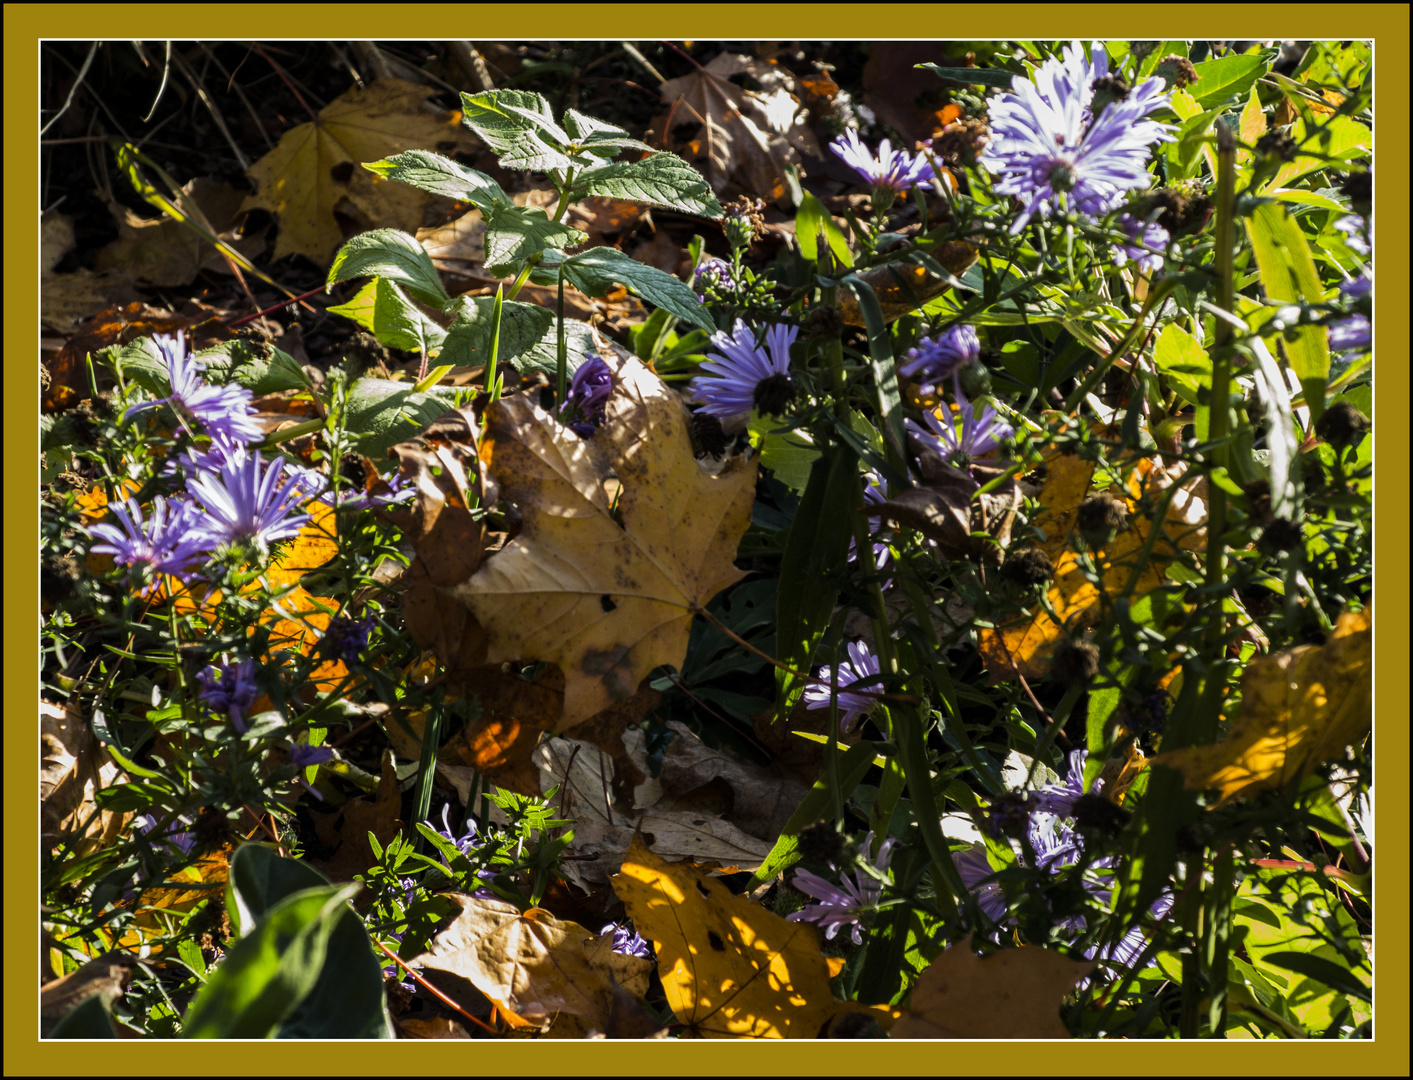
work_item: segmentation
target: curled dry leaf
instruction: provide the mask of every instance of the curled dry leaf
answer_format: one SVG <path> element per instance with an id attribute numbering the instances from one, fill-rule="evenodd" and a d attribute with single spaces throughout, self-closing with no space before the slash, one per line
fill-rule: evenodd
<path id="1" fill-rule="evenodd" d="M 910 434 L 909 451 L 918 462 L 921 484 L 899 492 L 878 507 L 887 518 L 918 531 L 935 542 L 948 559 L 974 558 L 999 563 L 1003 549 L 1009 544 L 1011 528 L 1021 503 L 1021 493 L 1013 478 L 992 492 L 973 498 L 979 484 L 1001 476 L 1005 469 L 986 463 L 976 464 L 968 471 L 949 464 L 941 455 Z M 972 535 L 981 532 L 991 540 Z"/>
<path id="2" fill-rule="evenodd" d="M 758 464 L 735 458 L 717 476 L 708 475 L 695 461 L 683 401 L 634 356 L 606 343 L 601 353 L 614 378 L 604 423 L 591 438 L 583 441 L 523 392 L 502 399 L 487 410 L 481 462 L 523 517 L 519 534 L 451 592 L 468 607 L 489 636 L 488 661 L 538 660 L 556 663 L 565 675 L 565 703 L 556 730 L 563 731 L 634 695 L 642 679 L 659 664 L 682 665 L 695 610 L 743 575 L 733 564 L 737 547 L 750 519 Z"/>
<path id="3" fill-rule="evenodd" d="M 732 184 L 748 194 L 784 204 L 788 192 L 783 177 L 788 166 L 800 164 L 801 155 L 820 157 L 819 143 L 808 124 L 808 114 L 791 92 L 795 79 L 788 70 L 775 63 L 725 51 L 693 73 L 661 84 L 661 100 L 672 108 L 671 127 L 692 124 L 698 129 L 695 139 L 677 150 L 690 160 L 700 161 L 714 192 L 725 193 Z M 731 75 L 747 74 L 761 84 L 761 92 L 751 92 L 729 81 Z"/>
<path id="4" fill-rule="evenodd" d="M 468 135 L 459 125 L 460 113 L 427 112 L 423 107 L 431 89 L 394 79 L 378 79 L 365 88 L 353 88 L 319 111 L 317 118 L 286 131 L 277 146 L 253 165 L 248 174 L 256 188 L 242 208 L 270 210 L 280 224 L 273 259 L 301 253 L 320 267 L 327 266 L 344 237 L 334 212 L 338 209 L 360 219 L 365 228 L 390 227 L 410 232 L 420 226 L 429 195 L 415 188 L 376 177 L 361 166 L 410 149 L 438 149 L 446 151 L 470 145 Z"/>
<path id="5" fill-rule="evenodd" d="M 917 310 L 921 305 L 945 292 L 951 285 L 950 281 L 938 277 L 923 267 L 915 264 L 890 263 L 861 272 L 858 276 L 874 290 L 885 321 L 891 322 Z M 977 261 L 979 249 L 972 244 L 962 241 L 946 241 L 926 252 L 954 277 L 959 277 Z M 838 299 L 839 312 L 846 324 L 862 328 L 867 326 L 856 298 L 850 289 L 840 289 Z"/>
<path id="6" fill-rule="evenodd" d="M 115 840 L 132 815 L 96 809 L 94 795 L 120 781 L 120 771 L 99 742 L 74 702 L 63 708 L 40 700 L 41 731 L 40 736 L 41 762 L 40 787 L 41 819 L 41 841 L 47 848 L 62 842 L 78 857 Z"/>
<path id="7" fill-rule="evenodd" d="M 503 1012 L 508 1022 L 516 1028 L 544 1027 L 559 1014 L 568 1013 L 602 1024 L 612 1010 L 612 992 L 603 972 L 612 970 L 601 958 L 598 966 L 589 957 L 598 937 L 576 923 L 559 920 L 543 909 L 533 908 L 523 913 L 513 905 L 497 899 L 481 899 L 458 893 L 446 893 L 462 910 L 450 926 L 435 935 L 428 949 L 408 964 L 451 972 L 470 981 Z"/>
<path id="8" fill-rule="evenodd" d="M 979 644 L 994 683 L 1020 676 L 1034 679 L 1049 672 L 1053 647 L 1062 639 L 1092 624 L 1099 617 L 1099 590 L 1086 578 L 1071 536 L 1076 529 L 1080 505 L 1091 493 L 1095 464 L 1071 453 L 1049 458 L 1049 472 L 1039 497 L 1042 507 L 1034 523 L 1046 536 L 1040 547 L 1056 570 L 1047 594 L 1054 616 L 1036 605 L 1035 613 L 996 628 L 979 630 Z M 1143 554 L 1153 523 L 1138 511 L 1143 502 L 1150 505 L 1169 487 L 1180 481 L 1155 459 L 1140 459 L 1132 470 L 1126 491 L 1130 525 L 1095 555 L 1105 590 L 1112 597 L 1124 592 L 1133 578 L 1131 596 L 1142 596 L 1161 585 L 1178 548 L 1197 550 L 1205 545 L 1206 508 L 1199 477 L 1183 481 L 1171 500 L 1162 530 L 1147 555 Z"/>
<path id="9" fill-rule="evenodd" d="M 685 1028 L 685 1038 L 817 1038 L 839 1017 L 855 1013 L 872 1017 L 886 1029 L 896 1016 L 888 1009 L 834 999 L 830 986 L 830 965 L 822 954 L 816 929 L 805 922 L 790 922 L 740 896 L 734 896 L 723 882 L 688 864 L 667 864 L 635 839 L 613 884 L 640 934 L 653 940 L 667 1002 Z"/>
<path id="10" fill-rule="evenodd" d="M 134 954 L 115 952 L 94 958 L 69 974 L 46 983 L 42 986 L 40 999 L 41 1037 L 47 1038 L 51 1030 L 75 1007 L 92 996 L 99 995 L 109 1007 L 125 992 L 138 959 Z"/>
<path id="11" fill-rule="evenodd" d="M 1252 661 L 1241 680 L 1241 710 L 1225 739 L 1215 745 L 1174 750 L 1154 756 L 1151 764 L 1179 770 L 1188 790 L 1218 789 L 1221 793 L 1220 805 L 1261 790 L 1281 788 L 1332 758 L 1342 758 L 1346 747 L 1361 738 L 1370 728 L 1372 717 L 1372 619 L 1370 607 L 1362 613 L 1343 613 L 1323 646 L 1303 646 Z"/>
<path id="12" fill-rule="evenodd" d="M 912 1011 L 897 1022 L 891 1033 L 894 1038 L 931 1039 L 1066 1039 L 1071 1036 L 1058 1016 L 1061 1002 L 1094 967 L 1094 961 L 1076 961 L 1051 950 L 1033 946 L 1003 949 L 984 958 L 973 953 L 971 937 L 944 951 L 922 974 L 911 992 Z"/>

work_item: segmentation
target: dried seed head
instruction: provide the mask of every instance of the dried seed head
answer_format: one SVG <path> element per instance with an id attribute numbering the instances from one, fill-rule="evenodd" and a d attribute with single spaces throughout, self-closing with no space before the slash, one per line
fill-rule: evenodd
<path id="1" fill-rule="evenodd" d="M 1256 152 L 1265 156 L 1274 158 L 1280 161 L 1293 161 L 1295 156 L 1296 144 L 1288 133 L 1278 130 L 1268 132 L 1259 138 L 1255 145 Z"/>
<path id="2" fill-rule="evenodd" d="M 1110 542 L 1117 533 L 1127 528 L 1127 510 L 1123 502 L 1108 495 L 1095 495 L 1085 500 L 1078 509 L 1077 522 L 1079 529 L 1087 544 L 1094 549 L 1102 548 Z"/>
<path id="3" fill-rule="evenodd" d="M 1349 173 L 1339 187 L 1341 192 L 1350 199 L 1351 207 L 1360 216 L 1367 217 L 1372 209 L 1372 172 L 1367 170 Z"/>
<path id="4" fill-rule="evenodd" d="M 753 402 L 757 410 L 763 414 L 773 416 L 780 415 L 795 395 L 795 387 L 789 373 L 777 372 L 760 381 L 755 388 Z"/>
<path id="5" fill-rule="evenodd" d="M 1243 486 L 1243 490 L 1249 502 L 1251 515 L 1258 523 L 1263 523 L 1269 520 L 1271 509 L 1271 495 L 1269 482 L 1264 479 L 1257 479 Z"/>
<path id="6" fill-rule="evenodd" d="M 1267 552 L 1290 551 L 1303 546 L 1303 530 L 1301 525 L 1283 517 L 1272 518 L 1264 529 L 1258 545 Z"/>
<path id="7" fill-rule="evenodd" d="M 1315 425 L 1316 434 L 1336 449 L 1342 449 L 1356 442 L 1370 427 L 1370 419 L 1348 402 L 1336 402 L 1325 411 Z"/>
<path id="8" fill-rule="evenodd" d="M 700 411 L 693 414 L 691 425 L 691 433 L 698 448 L 697 457 L 705 456 L 720 457 L 725 454 L 730 444 L 730 440 L 723 430 L 720 420 L 714 416 Z"/>
<path id="9" fill-rule="evenodd" d="M 1164 79 L 1167 89 L 1171 90 L 1174 86 L 1184 87 L 1196 81 L 1198 77 L 1195 67 L 1190 61 L 1174 54 L 1167 57 L 1160 62 L 1155 70 L 1155 74 Z"/>
<path id="10" fill-rule="evenodd" d="M 1099 649 L 1092 643 L 1067 639 L 1059 644 L 1054 650 L 1051 673 L 1056 680 L 1067 687 L 1090 682 L 1099 672 Z"/>
<path id="11" fill-rule="evenodd" d="M 806 336 L 813 338 L 838 338 L 844 333 L 845 325 L 838 309 L 832 306 L 816 305 L 811 308 L 804 322 Z"/>
<path id="12" fill-rule="evenodd" d="M 1000 570 L 1003 577 L 1017 585 L 1024 587 L 1034 587 L 1044 585 L 1054 577 L 1054 566 L 1048 555 L 1037 547 L 1027 547 L 1016 551 L 1009 553 Z"/>
<path id="13" fill-rule="evenodd" d="M 1077 827 L 1083 832 L 1091 832 L 1113 837 L 1119 834 L 1131 818 L 1131 813 L 1100 795 L 1090 793 L 1081 795 L 1074 803 L 1073 816 Z"/>
<path id="14" fill-rule="evenodd" d="M 970 116 L 945 126 L 933 141 L 934 154 L 946 165 L 960 167 L 974 166 L 979 155 L 990 141 L 991 133 L 989 126 L 985 121 Z"/>
<path id="15" fill-rule="evenodd" d="M 1131 88 L 1128 82 L 1120 76 L 1113 75 L 1095 80 L 1093 85 L 1094 96 L 1091 108 L 1094 115 L 1098 115 L 1109 103 L 1124 100 L 1128 97 Z"/>

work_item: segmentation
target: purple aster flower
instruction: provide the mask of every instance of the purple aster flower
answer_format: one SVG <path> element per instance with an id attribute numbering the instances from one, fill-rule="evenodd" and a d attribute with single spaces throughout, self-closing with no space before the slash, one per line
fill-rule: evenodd
<path id="1" fill-rule="evenodd" d="M 195 565 L 214 546 L 198 527 L 200 515 L 190 502 L 180 499 L 169 502 L 160 495 L 153 500 L 149 517 L 145 519 L 138 504 L 130 499 L 112 503 L 111 511 L 118 524 L 103 522 L 90 527 L 89 532 L 102 541 L 91 548 L 92 553 L 113 555 L 117 564 L 130 566 L 132 575 L 143 584 L 144 595 L 154 584 L 158 575 L 174 575 L 184 582 L 192 578 Z"/>
<path id="2" fill-rule="evenodd" d="M 208 537 L 218 543 L 249 541 L 262 548 L 273 542 L 294 537 L 310 519 L 309 515 L 297 512 L 297 507 L 310 486 L 306 476 L 290 477 L 284 470 L 284 458 L 278 457 L 266 465 L 258 451 L 248 457 L 243 454 L 226 463 L 218 472 L 197 474 L 189 483 L 189 489 L 202 501 L 207 517 L 202 526 Z"/>
<path id="3" fill-rule="evenodd" d="M 612 932 L 614 936 L 613 951 L 618 954 L 644 959 L 653 959 L 652 945 L 641 937 L 631 923 L 609 923 L 599 931 L 601 936 Z"/>
<path id="4" fill-rule="evenodd" d="M 952 852 L 952 858 L 966 888 L 975 895 L 980 910 L 993 922 L 1000 923 L 1005 917 L 1007 905 L 1004 892 L 999 884 L 994 880 L 995 872 L 988 861 L 984 849 L 973 848 L 964 852 Z"/>
<path id="5" fill-rule="evenodd" d="M 919 389 L 922 394 L 933 394 L 943 379 L 956 374 L 962 367 L 977 360 L 980 354 L 980 343 L 975 329 L 968 325 L 953 325 L 935 338 L 923 339 L 907 352 L 905 361 L 898 369 L 898 374 L 905 378 L 920 383 Z"/>
<path id="6" fill-rule="evenodd" d="M 798 335 L 798 328 L 776 323 L 767 330 L 765 347 L 758 346 L 750 329 L 738 318 L 731 334 L 719 330 L 710 340 L 719 352 L 708 354 L 708 360 L 701 365 L 706 374 L 693 379 L 689 386 L 696 399 L 704 403 L 702 412 L 721 419 L 745 413 L 755 407 L 774 416 L 783 408 L 792 389 L 789 373 L 789 348 Z"/>
<path id="7" fill-rule="evenodd" d="M 1335 351 L 1371 349 L 1372 343 L 1372 328 L 1370 319 L 1362 314 L 1354 314 L 1328 327 L 1329 348 Z"/>
<path id="8" fill-rule="evenodd" d="M 728 290 L 735 286 L 730 263 L 716 257 L 708 257 L 701 260 L 693 275 L 693 286 L 699 300 L 706 301 L 705 289 L 710 285 L 719 291 Z"/>
<path id="9" fill-rule="evenodd" d="M 1347 215 L 1334 222 L 1334 227 L 1340 231 L 1345 233 L 1347 237 L 1346 243 L 1349 248 L 1358 254 L 1366 258 L 1371 255 L 1371 247 L 1368 240 L 1368 227 L 1366 219 L 1358 215 Z"/>
<path id="10" fill-rule="evenodd" d="M 396 472 L 386 478 L 387 491 L 378 493 L 359 492 L 357 495 L 341 498 L 335 504 L 339 510 L 368 510 L 396 504 L 413 499 L 416 495 L 415 485 L 409 483 L 401 472 Z"/>
<path id="11" fill-rule="evenodd" d="M 339 615 L 332 618 L 321 642 L 324 653 L 347 664 L 357 663 L 363 651 L 367 648 L 375 619 L 371 613 L 359 620 Z"/>
<path id="12" fill-rule="evenodd" d="M 160 838 L 163 843 L 171 849 L 183 855 L 189 855 L 196 844 L 195 834 L 186 829 L 174 833 L 167 833 Z M 148 812 L 134 817 L 134 824 L 142 835 L 149 835 L 157 824 L 157 818 Z M 184 816 L 179 816 L 174 823 L 187 826 L 191 824 Z"/>
<path id="13" fill-rule="evenodd" d="M 1063 61 L 1052 57 L 1035 73 L 1035 83 L 1018 76 L 1012 79 L 1012 93 L 992 99 L 989 110 L 993 140 L 979 160 L 997 177 L 996 193 L 1019 197 L 1023 209 L 1010 231 L 1017 234 L 1034 216 L 1047 217 L 1054 206 L 1068 206 L 1092 217 L 1118 208 L 1126 192 L 1150 186 L 1147 165 L 1151 143 L 1172 140 L 1169 126 L 1144 118 L 1168 101 L 1162 78 L 1147 79 L 1121 101 L 1111 101 L 1093 116 L 1094 82 L 1108 77 L 1108 57 L 1101 43 L 1094 43 L 1091 62 L 1077 42 L 1066 48 Z"/>
<path id="14" fill-rule="evenodd" d="M 845 161 L 865 181 L 876 189 L 889 188 L 896 194 L 904 193 L 916 184 L 936 179 L 933 168 L 924 155 L 914 156 L 901 149 L 893 150 L 888 139 L 882 140 L 876 158 L 861 141 L 856 130 L 850 129 L 829 144 L 831 150 Z"/>
<path id="15" fill-rule="evenodd" d="M 876 907 L 882 893 L 882 883 L 863 871 L 840 875 L 841 888 L 806 870 L 796 870 L 792 882 L 793 887 L 820 901 L 786 916 L 788 921 L 811 921 L 825 928 L 825 939 L 833 939 L 841 928 L 849 927 L 854 945 L 862 944 L 860 915 Z M 873 866 L 879 871 L 885 873 L 896 839 L 888 836 L 881 845 Z M 869 831 L 861 850 L 870 850 L 874 833 Z"/>
<path id="16" fill-rule="evenodd" d="M 1054 873 L 1076 862 L 1083 848 L 1083 842 L 1076 832 L 1055 815 L 1043 812 L 1031 814 L 1028 836 L 1036 857 L 1036 867 Z"/>
<path id="17" fill-rule="evenodd" d="M 437 827 L 431 820 L 424 823 L 449 842 L 464 856 L 469 860 L 478 852 L 483 845 L 478 836 L 478 831 L 475 821 L 468 816 L 465 825 L 466 832 L 460 836 L 456 835 L 450 824 L 449 815 L 451 804 L 447 803 L 443 808 L 441 829 Z M 496 896 L 489 888 L 479 888 L 471 894 L 478 899 L 490 899 Z M 486 880 L 495 877 L 495 871 L 489 868 L 483 868 L 477 871 L 478 878 Z"/>
<path id="18" fill-rule="evenodd" d="M 313 746 L 297 743 L 290 743 L 288 751 L 288 756 L 290 763 L 300 768 L 321 764 L 334 759 L 336 755 L 334 750 L 330 747 L 324 746 Z"/>
<path id="19" fill-rule="evenodd" d="M 200 376 L 201 363 L 186 350 L 183 333 L 179 332 L 173 337 L 162 335 L 152 337 L 153 343 L 165 363 L 172 393 L 168 397 L 130 407 L 123 415 L 124 421 L 138 413 L 165 404 L 179 407 L 179 411 L 200 422 L 206 432 L 214 437 L 219 433 L 230 441 L 244 443 L 260 438 L 264 434 L 253 418 L 252 393 L 239 385 L 216 386 L 208 384 Z"/>
<path id="20" fill-rule="evenodd" d="M 1170 237 L 1166 229 L 1154 222 L 1142 222 L 1128 214 L 1122 214 L 1115 224 L 1129 236 L 1129 242 L 1117 245 L 1112 248 L 1114 263 L 1121 267 L 1131 260 L 1140 272 L 1151 275 L 1162 269 L 1164 261 L 1163 251 L 1168 245 Z"/>
<path id="21" fill-rule="evenodd" d="M 590 438 L 604 420 L 606 403 L 612 392 L 612 372 L 601 358 L 592 354 L 586 354 L 586 359 L 575 371 L 560 410 L 561 420 L 582 439 Z"/>
<path id="22" fill-rule="evenodd" d="M 1096 945 L 1087 947 L 1084 954 L 1087 959 L 1096 959 L 1111 966 L 1130 967 L 1138 960 L 1146 945 L 1146 936 L 1141 926 L 1135 925 L 1128 930 L 1114 946 L 1101 949 Z M 1175 902 L 1175 898 L 1171 892 L 1165 892 L 1150 905 L 1149 914 L 1157 922 L 1165 918 Z"/>
<path id="23" fill-rule="evenodd" d="M 864 497 L 867 504 L 878 505 L 888 500 L 879 484 L 879 477 L 873 473 L 867 473 Z M 876 570 L 881 571 L 887 566 L 891 559 L 891 552 L 888 544 L 876 541 L 872 545 Z M 869 516 L 868 521 L 870 533 L 877 533 L 882 527 L 882 518 L 878 516 Z M 857 556 L 857 542 L 851 538 L 847 561 L 854 562 Z M 891 584 L 891 580 L 882 584 L 885 589 Z"/>
<path id="24" fill-rule="evenodd" d="M 1068 754 L 1068 774 L 1062 783 L 1041 788 L 1036 794 L 1034 807 L 1041 812 L 1061 817 L 1072 817 L 1075 804 L 1084 793 L 1084 768 L 1088 754 L 1087 750 L 1079 749 Z M 1096 779 L 1091 793 L 1097 794 L 1102 791 L 1104 780 Z"/>
<path id="25" fill-rule="evenodd" d="M 253 660 L 243 660 L 233 664 L 209 665 L 196 675 L 199 686 L 198 697 L 214 711 L 226 713 L 238 732 L 243 733 L 248 729 L 244 718 L 259 696 L 260 692 L 255 682 L 257 666 Z"/>
<path id="26" fill-rule="evenodd" d="M 986 406 L 979 418 L 975 416 L 973 408 L 954 378 L 954 391 L 957 401 L 957 413 L 943 421 L 934 410 L 924 413 L 926 429 L 910 418 L 906 420 L 906 428 L 922 442 L 952 464 L 964 467 L 977 457 L 999 447 L 1002 442 L 1013 434 L 1013 428 L 1001 420 L 991 406 Z"/>
<path id="27" fill-rule="evenodd" d="M 878 701 L 872 694 L 846 691 L 845 687 L 866 679 L 871 680 L 880 673 L 879 660 L 862 641 L 847 645 L 848 660 L 839 662 L 837 701 L 840 711 L 840 731 L 845 734 L 852 730 L 859 718 L 869 712 Z M 824 683 L 811 683 L 803 692 L 802 697 L 808 710 L 825 709 L 829 708 L 833 675 L 831 665 L 822 665 L 817 676 Z"/>

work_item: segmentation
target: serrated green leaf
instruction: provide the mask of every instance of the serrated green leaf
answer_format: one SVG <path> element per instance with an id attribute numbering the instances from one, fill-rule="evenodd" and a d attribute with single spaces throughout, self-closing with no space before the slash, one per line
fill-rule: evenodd
<path id="1" fill-rule="evenodd" d="M 412 303 L 396 284 L 386 278 L 378 277 L 366 285 L 346 304 L 330 307 L 328 311 L 351 319 L 367 330 L 386 346 L 412 352 L 435 354 L 443 343 L 446 333 Z"/>
<path id="2" fill-rule="evenodd" d="M 423 302 L 440 309 L 450 300 L 427 251 L 411 236 L 395 229 L 378 229 L 361 234 L 346 243 L 337 254 L 330 269 L 326 285 L 331 286 L 337 282 L 363 276 L 381 277 L 402 286 Z"/>
<path id="3" fill-rule="evenodd" d="M 537 93 L 506 89 L 474 94 L 462 94 L 464 121 L 500 157 L 502 166 L 538 171 L 569 167 L 570 163 L 563 150 L 570 141 L 566 132 L 555 122 L 548 102 Z"/>
<path id="4" fill-rule="evenodd" d="M 357 435 L 359 452 L 371 458 L 384 459 L 390 447 L 413 436 L 454 406 L 454 395 L 438 386 L 424 393 L 413 392 L 410 384 L 365 377 L 356 381 L 349 391 L 346 404 L 346 428 Z M 323 767 L 343 775 L 352 767 L 346 762 L 330 762 Z"/>
<path id="5" fill-rule="evenodd" d="M 488 358 L 494 329 L 493 320 L 494 298 L 463 296 L 456 299 L 450 309 L 455 318 L 448 330 L 439 358 L 443 363 L 458 366 L 474 366 L 484 364 Z M 554 323 L 553 313 L 541 306 L 513 301 L 503 301 L 502 310 L 498 361 L 515 364 L 516 359 L 543 339 Z"/>
<path id="6" fill-rule="evenodd" d="M 485 265 L 492 274 L 507 273 L 519 267 L 532 255 L 548 249 L 560 249 L 584 243 L 588 235 L 570 226 L 551 221 L 543 209 L 514 206 L 499 208 L 487 218 L 487 230 L 485 234 Z"/>
<path id="7" fill-rule="evenodd" d="M 639 161 L 607 164 L 580 174 L 573 185 L 577 196 L 605 196 L 634 201 L 712 218 L 719 218 L 723 211 L 710 186 L 697 170 L 673 153 L 656 153 Z"/>
<path id="8" fill-rule="evenodd" d="M 410 150 L 373 163 L 365 163 L 363 167 L 386 179 L 398 181 L 438 195 L 466 202 L 485 212 L 514 204 L 492 177 L 438 154 L 421 150 Z"/>
<path id="9" fill-rule="evenodd" d="M 659 269 L 638 262 L 616 248 L 598 247 L 562 260 L 565 281 L 590 296 L 601 297 L 615 284 L 621 285 L 637 296 L 709 332 L 715 331 L 715 325 L 707 316 L 697 296 L 683 282 Z M 560 265 L 548 256 L 542 264 L 546 273 Z"/>
<path id="10" fill-rule="evenodd" d="M 288 354 L 270 345 L 260 346 L 238 339 L 217 344 L 196 354 L 196 358 L 204 363 L 203 379 L 218 384 L 235 383 L 248 389 L 257 396 L 287 390 L 307 387 L 307 380 L 296 361 Z"/>
<path id="11" fill-rule="evenodd" d="M 1267 70 L 1274 53 L 1263 53 L 1225 56 L 1194 65 L 1199 78 L 1185 89 L 1200 107 L 1207 108 L 1225 102 L 1228 98 L 1246 93 Z"/>

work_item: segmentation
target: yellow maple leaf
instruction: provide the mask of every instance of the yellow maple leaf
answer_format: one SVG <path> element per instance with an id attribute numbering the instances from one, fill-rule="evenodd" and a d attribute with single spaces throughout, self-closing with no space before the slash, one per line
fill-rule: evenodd
<path id="1" fill-rule="evenodd" d="M 1221 805 L 1259 790 L 1281 788 L 1331 758 L 1342 757 L 1344 748 L 1359 739 L 1370 727 L 1372 715 L 1372 608 L 1360 612 L 1342 614 L 1324 646 L 1303 646 L 1253 661 L 1243 676 L 1241 710 L 1225 740 L 1210 746 L 1186 748 L 1155 755 L 1151 763 L 1182 772 L 1187 790 L 1221 790 Z"/>
<path id="2" fill-rule="evenodd" d="M 406 150 L 446 148 L 467 141 L 457 113 L 428 113 L 421 106 L 432 90 L 396 79 L 378 79 L 364 89 L 354 88 L 319 111 L 317 118 L 285 132 L 277 146 L 253 165 L 248 174 L 257 189 L 244 203 L 243 209 L 265 208 L 277 217 L 280 228 L 273 256 L 275 261 L 289 254 L 304 254 L 320 267 L 327 266 L 344 238 L 333 211 L 341 206 L 361 218 L 367 228 L 389 227 L 411 232 L 420 226 L 429 195 L 415 188 L 379 178 L 361 166 Z"/>
<path id="3" fill-rule="evenodd" d="M 312 500 L 305 508 L 310 517 L 293 539 L 282 548 L 267 570 L 265 575 L 272 589 L 280 589 L 297 583 L 304 574 L 324 565 L 337 555 L 336 514 L 332 504 Z"/>
<path id="4" fill-rule="evenodd" d="M 885 1007 L 875 1008 L 835 999 L 828 984 L 833 968 L 821 952 L 816 929 L 808 924 L 788 921 L 730 891 L 723 882 L 686 863 L 666 864 L 635 836 L 613 885 L 639 933 L 653 940 L 667 1002 L 692 1038 L 818 1038 L 836 1020 L 851 1013 L 870 1016 L 886 1028 L 896 1016 Z"/>
<path id="5" fill-rule="evenodd" d="M 680 397 L 636 358 L 612 345 L 599 351 L 614 375 L 604 423 L 590 439 L 581 439 L 538 405 L 535 391 L 505 397 L 487 410 L 481 462 L 523 516 L 521 533 L 451 592 L 470 609 L 489 637 L 488 661 L 535 660 L 557 663 L 564 673 L 564 709 L 556 729 L 561 732 L 633 695 L 648 672 L 662 664 L 680 666 L 685 656 L 694 612 L 744 574 L 733 566 L 738 544 L 750 520 L 758 464 L 736 457 L 714 477 L 697 465 L 688 432 L 688 415 Z"/>
<path id="6" fill-rule="evenodd" d="M 576 923 L 557 919 L 547 911 L 535 907 L 522 913 L 513 905 L 497 899 L 481 899 L 458 893 L 445 893 L 463 909 L 450 926 L 438 933 L 427 950 L 408 964 L 450 972 L 469 980 L 503 1012 L 507 1021 L 515 1028 L 543 1027 L 557 1015 L 566 1013 L 602 1023 L 612 1008 L 612 993 L 600 970 L 609 970 L 595 947 L 597 936 Z"/>
<path id="7" fill-rule="evenodd" d="M 1048 673 L 1054 646 L 1062 639 L 1098 619 L 1101 593 L 1085 574 L 1071 536 L 1076 527 L 1080 506 L 1092 492 L 1095 463 L 1069 453 L 1048 460 L 1048 473 L 1039 498 L 1043 508 L 1034 521 L 1047 537 L 1040 546 L 1055 568 L 1048 594 L 1054 617 L 1037 605 L 1034 613 L 998 627 L 979 630 L 979 646 L 995 682 L 1021 675 L 1034 679 Z M 1142 459 L 1132 471 L 1125 495 L 1132 524 L 1094 556 L 1106 593 L 1113 597 L 1124 591 L 1135 569 L 1139 570 L 1130 595 L 1140 597 L 1162 584 L 1176 547 L 1192 548 L 1203 542 L 1206 509 L 1187 481 L 1172 499 L 1164 529 L 1142 566 L 1138 566 L 1152 523 L 1137 512 L 1142 498 L 1152 499 L 1176 480 L 1152 459 Z"/>
<path id="8" fill-rule="evenodd" d="M 970 937 L 946 950 L 923 972 L 911 993 L 912 1011 L 898 1021 L 891 1031 L 892 1038 L 973 1039 L 1065 1039 L 1071 1037 L 1059 1017 L 1060 1002 L 1095 965 L 1095 961 L 1076 961 L 1051 950 L 1033 946 L 1003 949 L 985 958 L 974 954 Z"/>

